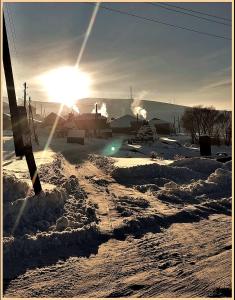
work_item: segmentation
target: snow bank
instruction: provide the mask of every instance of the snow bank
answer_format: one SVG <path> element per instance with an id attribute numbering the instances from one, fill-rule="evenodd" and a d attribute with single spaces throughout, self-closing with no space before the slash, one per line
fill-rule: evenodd
<path id="1" fill-rule="evenodd" d="M 17 179 L 15 175 L 3 173 L 3 198 L 4 204 L 12 202 L 17 199 L 23 197 L 25 197 L 27 193 L 29 190 L 29 185 L 25 182 L 18 179 Z"/>
<path id="2" fill-rule="evenodd" d="M 225 197 L 231 197 L 232 179 L 232 175 L 230 171 L 225 169 L 220 168 L 215 170 L 212 174 L 210 174 L 207 180 L 193 180 L 191 183 L 187 184 L 180 185 L 174 182 L 170 182 L 165 184 L 163 188 L 155 194 L 157 198 L 163 201 L 182 204 L 187 203 L 200 203 L 206 199 L 219 199 Z"/>
<path id="3" fill-rule="evenodd" d="M 4 210 L 4 229 L 5 233 L 12 233 L 15 235 L 22 235 L 26 233 L 34 233 L 38 231 L 44 231 L 63 230 L 68 227 L 73 228 L 79 228 L 94 221 L 97 222 L 95 208 L 87 203 L 86 202 L 86 193 L 76 183 L 78 179 L 71 176 L 64 184 L 61 188 L 56 188 L 52 190 L 48 191 L 47 190 L 42 192 L 38 195 L 28 196 L 24 198 L 20 198 L 5 205 Z"/>
<path id="4" fill-rule="evenodd" d="M 232 171 L 232 160 L 229 161 L 223 164 L 222 168 L 225 169 L 230 170 L 228 171 Z"/>
<path id="5" fill-rule="evenodd" d="M 172 163 L 171 166 L 176 167 L 185 167 L 196 172 L 203 173 L 201 174 L 206 174 L 207 176 L 213 172 L 218 168 L 222 167 L 223 164 L 215 160 L 211 159 L 203 158 L 199 157 L 196 157 L 192 158 L 187 158 L 178 160 Z"/>
<path id="6" fill-rule="evenodd" d="M 69 257 L 72 253 L 72 247 L 78 247 L 85 248 L 99 239 L 99 232 L 95 222 L 78 229 L 71 229 L 71 228 L 61 232 L 49 232 L 51 233 L 42 232 L 32 236 L 27 234 L 21 237 L 14 237 L 12 236 L 4 239 L 3 243 L 4 259 L 4 277 L 5 279 L 14 277 L 28 267 L 38 266 L 40 262 L 44 263 L 49 260 L 56 262 L 61 257 Z M 79 250 L 75 250 L 76 253 Z"/>
<path id="7" fill-rule="evenodd" d="M 181 167 L 169 165 L 169 166 L 164 165 L 160 165 L 156 163 L 155 164 L 147 165 L 137 166 L 126 168 L 117 168 L 112 171 L 112 176 L 118 181 L 122 183 L 134 183 L 139 180 L 144 180 L 144 181 L 156 178 L 167 178 L 168 181 L 173 180 L 179 183 L 190 181 L 190 180 L 195 178 L 197 179 L 206 177 L 205 175 L 190 169 L 186 167 Z"/>
<path id="8" fill-rule="evenodd" d="M 164 165 L 156 163 L 149 165 L 141 165 L 129 167 L 117 167 L 113 170 L 111 174 L 115 180 L 121 183 L 126 184 L 135 184 L 139 182 L 146 184 L 152 183 L 156 184 L 157 180 L 164 178 L 167 182 L 172 181 L 178 184 L 187 183 L 193 180 L 205 180 L 212 173 L 217 169 L 222 169 L 226 170 L 232 167 L 229 163 L 225 164 L 212 159 L 201 158 L 195 157 L 197 158 L 187 158 L 178 160 L 169 165 Z"/>
<path id="9" fill-rule="evenodd" d="M 110 171 L 111 173 L 114 168 L 114 166 L 115 160 L 109 157 L 105 156 L 98 155 L 94 154 L 90 154 L 88 158 L 91 162 L 105 171 L 109 173 Z"/>
<path id="10" fill-rule="evenodd" d="M 62 154 L 56 154 L 52 163 L 45 164 L 39 167 L 38 170 L 39 176 L 42 181 L 57 185 L 60 185 L 64 183 L 66 179 L 63 173 L 64 166 L 64 162 L 65 160 Z"/>
<path id="11" fill-rule="evenodd" d="M 78 254 L 78 249 L 89 247 L 87 248 L 92 249 L 87 244 L 92 243 L 96 244 L 99 234 L 97 225 L 98 221 L 95 207 L 87 202 L 87 195 L 80 185 L 77 178 L 73 175 L 67 178 L 64 175 L 64 159 L 58 154 L 52 164 L 44 165 L 39 168 L 41 180 L 55 184 L 59 187 L 49 190 L 44 190 L 39 195 L 35 195 L 28 193 L 29 188 L 27 184 L 9 175 L 4 175 L 4 237 L 3 241 L 4 249 L 4 278 L 11 278 L 23 272 L 28 267 L 37 266 L 49 260 L 56 261 L 61 257 L 70 257 L 73 253 L 70 247 L 77 247 L 74 254 Z"/>
<path id="12" fill-rule="evenodd" d="M 56 220 L 58 216 L 62 215 L 66 198 L 66 195 L 63 189 L 53 189 L 55 190 L 41 192 L 39 195 L 28 196 L 25 198 L 20 198 L 13 201 L 4 207 L 4 231 L 10 233 L 15 230 L 15 234 L 22 234 L 30 232 L 35 232 L 38 230 L 45 230 L 49 228 Z"/>
<path id="13" fill-rule="evenodd" d="M 136 185 L 135 188 L 139 191 L 143 193 L 148 192 L 158 191 L 160 188 L 155 184 L 145 184 L 143 185 Z"/>

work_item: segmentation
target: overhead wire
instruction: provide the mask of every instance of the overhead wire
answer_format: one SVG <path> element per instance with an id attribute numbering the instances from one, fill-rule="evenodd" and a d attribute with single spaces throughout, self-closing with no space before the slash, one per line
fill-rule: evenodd
<path id="1" fill-rule="evenodd" d="M 177 25 L 173 24 L 158 20 L 158 19 L 146 17 L 135 14 L 134 13 L 121 10 L 108 7 L 101 4 L 99 8 L 102 9 L 109 11 L 115 12 L 121 14 L 126 15 L 137 18 L 143 20 L 152 22 L 168 26 L 169 27 L 171 27 L 188 31 L 200 34 L 226 40 L 232 40 L 231 38 L 206 32 L 190 28 Z M 86 2 L 87 5 L 95 5 L 92 3 Z"/>
<path id="2" fill-rule="evenodd" d="M 166 4 L 162 5 L 157 3 L 147 2 L 147 4 L 157 7 L 163 8 L 163 9 L 171 11 L 182 14 L 187 15 L 210 22 L 212 22 L 222 25 L 231 27 L 231 24 L 226 23 L 214 20 L 208 18 L 195 15 L 191 13 L 185 12 L 172 8 L 167 7 L 163 6 Z"/>
<path id="3" fill-rule="evenodd" d="M 192 12 L 203 15 L 208 16 L 219 19 L 231 22 L 232 20 L 228 18 L 226 18 L 216 15 L 210 14 L 196 10 L 190 9 L 184 7 L 171 4 L 158 2 L 160 3 L 170 7 L 178 8 L 186 11 Z"/>
<path id="4" fill-rule="evenodd" d="M 5 10 L 7 15 L 9 26 L 9 27 L 11 38 L 13 45 L 14 51 L 17 58 L 18 52 L 16 46 L 16 36 L 15 29 L 13 21 L 11 17 L 11 14 L 10 9 L 6 3 L 5 4 Z"/>

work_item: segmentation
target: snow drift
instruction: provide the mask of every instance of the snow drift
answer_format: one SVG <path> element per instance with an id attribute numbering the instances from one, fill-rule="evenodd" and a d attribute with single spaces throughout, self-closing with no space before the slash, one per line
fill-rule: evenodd
<path id="1" fill-rule="evenodd" d="M 3 173 L 3 198 L 4 204 L 11 202 L 19 198 L 24 197 L 25 197 L 28 191 L 29 191 L 29 187 L 27 183 L 18 179 L 17 179 L 15 175 Z"/>
<path id="2" fill-rule="evenodd" d="M 57 261 L 59 257 L 67 257 L 71 255 L 72 251 L 72 247 L 75 247 L 75 252 L 78 252 L 77 247 L 79 246 L 85 248 L 99 239 L 99 232 L 95 223 L 90 224 L 83 227 L 84 228 L 74 229 L 68 228 L 61 232 L 56 231 L 47 233 L 43 231 L 32 236 L 27 234 L 20 237 L 14 237 L 12 236 L 4 239 L 3 243 L 4 259 L 4 279 L 12 278 L 23 271 L 24 268 L 36 266 L 41 263 L 45 263 L 47 261 Z"/>
<path id="3" fill-rule="evenodd" d="M 206 180 L 193 180 L 188 184 L 184 184 L 180 185 L 172 181 L 166 183 L 162 189 L 154 195 L 158 198 L 163 201 L 168 202 L 181 204 L 188 203 L 200 203 L 203 201 L 210 199 L 218 199 L 231 196 L 232 176 L 231 171 L 219 168 L 212 172 Z"/>
<path id="4" fill-rule="evenodd" d="M 169 181 L 172 180 L 178 183 L 183 183 L 188 182 L 193 179 L 205 179 L 210 173 L 214 171 L 218 168 L 222 166 L 222 163 L 217 162 L 216 160 L 196 158 L 187 158 L 176 161 L 170 165 L 160 165 L 156 163 L 146 165 L 129 167 L 129 168 L 121 167 L 123 168 L 117 168 L 112 171 L 112 175 L 116 180 L 120 182 L 133 183 L 137 180 L 144 180 L 154 178 L 167 178 Z"/>
<path id="5" fill-rule="evenodd" d="M 97 224 L 99 221 L 96 215 L 96 210 L 94 206 L 88 202 L 86 193 L 80 186 L 77 177 L 73 175 L 66 178 L 63 173 L 63 158 L 58 154 L 52 164 L 44 165 L 39 168 L 41 180 L 54 184 L 58 187 L 50 190 L 44 190 L 39 195 L 34 195 L 28 184 L 18 179 L 13 175 L 4 174 L 3 183 L 4 181 L 4 237 L 3 241 L 4 249 L 4 278 L 10 278 L 23 271 L 26 266 L 32 266 L 38 264 L 37 260 L 45 261 L 45 252 L 47 255 L 47 259 L 58 259 L 58 255 L 65 256 L 70 255 L 70 246 L 84 245 L 84 243 L 97 242 L 99 235 Z"/>

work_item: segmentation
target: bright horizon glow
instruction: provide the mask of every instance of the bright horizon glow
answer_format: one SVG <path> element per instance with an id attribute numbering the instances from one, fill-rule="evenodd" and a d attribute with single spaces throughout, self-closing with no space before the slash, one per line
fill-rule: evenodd
<path id="1" fill-rule="evenodd" d="M 82 71 L 78 67 L 70 66 L 64 66 L 49 71 L 39 76 L 39 81 L 40 83 L 46 91 L 48 95 L 49 101 L 54 102 L 59 102 L 66 105 L 70 107 L 74 107 L 77 100 L 89 97 L 91 92 L 91 80 L 90 75 Z"/>

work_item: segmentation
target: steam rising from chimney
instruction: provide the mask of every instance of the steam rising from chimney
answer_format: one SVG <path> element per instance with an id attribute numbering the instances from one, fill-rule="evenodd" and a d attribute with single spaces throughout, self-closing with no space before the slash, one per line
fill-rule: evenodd
<path id="1" fill-rule="evenodd" d="M 102 116 L 107 117 L 108 117 L 107 106 L 106 108 L 106 103 L 102 102 L 100 109 L 98 109 L 98 114 L 99 112 Z M 92 111 L 92 113 L 96 113 L 96 105 L 98 104 L 95 104 L 95 106 Z"/>
<path id="2" fill-rule="evenodd" d="M 147 111 L 139 106 L 133 108 L 133 112 L 136 116 L 137 114 L 141 116 L 145 119 L 147 118 Z"/>
<path id="3" fill-rule="evenodd" d="M 73 105 L 72 108 L 77 114 L 80 114 L 79 108 L 75 105 Z"/>
<path id="4" fill-rule="evenodd" d="M 148 91 L 142 90 L 144 91 L 141 91 L 137 97 L 133 99 L 133 102 L 131 104 L 131 109 L 134 114 L 135 115 L 139 114 L 138 115 L 143 117 L 145 120 L 147 117 L 147 111 L 143 108 L 141 103 L 143 98 L 146 96 L 147 92 Z"/>

